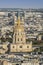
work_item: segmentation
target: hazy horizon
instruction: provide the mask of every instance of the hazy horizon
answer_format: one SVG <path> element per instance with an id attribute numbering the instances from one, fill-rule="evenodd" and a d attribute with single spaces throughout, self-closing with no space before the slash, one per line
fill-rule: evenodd
<path id="1" fill-rule="evenodd" d="M 43 0 L 0 0 L 0 8 L 36 8 L 34 9 L 39 8 L 43 8 Z"/>

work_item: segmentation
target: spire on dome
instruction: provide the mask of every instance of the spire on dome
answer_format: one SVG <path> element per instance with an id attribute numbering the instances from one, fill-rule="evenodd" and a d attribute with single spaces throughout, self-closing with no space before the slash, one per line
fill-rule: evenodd
<path id="1" fill-rule="evenodd" d="M 18 18 L 17 23 L 19 27 L 20 24 L 20 12 L 18 12 Z"/>

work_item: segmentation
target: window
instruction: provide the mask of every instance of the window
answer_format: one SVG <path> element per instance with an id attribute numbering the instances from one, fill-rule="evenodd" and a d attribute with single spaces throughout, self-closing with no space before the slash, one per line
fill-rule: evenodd
<path id="1" fill-rule="evenodd" d="M 22 37 L 21 40 L 22 42 Z"/>
<path id="2" fill-rule="evenodd" d="M 17 25 L 18 27 L 18 24 Z"/>
<path id="3" fill-rule="evenodd" d="M 15 46 L 12 47 L 15 48 Z"/>
<path id="4" fill-rule="evenodd" d="M 22 48 L 22 46 L 19 47 Z"/>
<path id="5" fill-rule="evenodd" d="M 26 47 L 29 48 L 29 46 Z"/>
<path id="6" fill-rule="evenodd" d="M 19 42 L 19 37 L 18 40 Z"/>

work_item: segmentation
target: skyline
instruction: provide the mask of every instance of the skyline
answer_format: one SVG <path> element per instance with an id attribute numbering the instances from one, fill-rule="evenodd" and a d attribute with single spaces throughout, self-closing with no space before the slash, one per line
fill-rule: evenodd
<path id="1" fill-rule="evenodd" d="M 43 0 L 0 0 L 0 8 L 43 8 Z"/>

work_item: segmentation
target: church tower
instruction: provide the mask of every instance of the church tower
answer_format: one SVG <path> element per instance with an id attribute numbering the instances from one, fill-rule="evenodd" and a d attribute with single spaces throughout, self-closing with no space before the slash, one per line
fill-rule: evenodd
<path id="1" fill-rule="evenodd" d="M 24 27 L 23 22 L 21 22 L 20 18 L 20 14 L 18 14 L 18 18 L 17 21 L 14 26 L 14 33 L 13 38 L 13 42 L 10 46 L 10 52 L 31 52 L 32 50 L 32 43 L 30 42 L 27 43 L 26 40 L 26 36 Z"/>
<path id="2" fill-rule="evenodd" d="M 22 43 L 22 44 L 26 43 L 26 37 L 24 29 L 24 25 L 22 25 L 22 22 L 20 20 L 20 14 L 18 12 L 18 19 L 14 27 L 14 36 L 13 40 L 14 42 L 12 42 L 16 44 L 17 43 Z M 15 40 L 16 41 L 14 41 L 14 40 Z"/>

